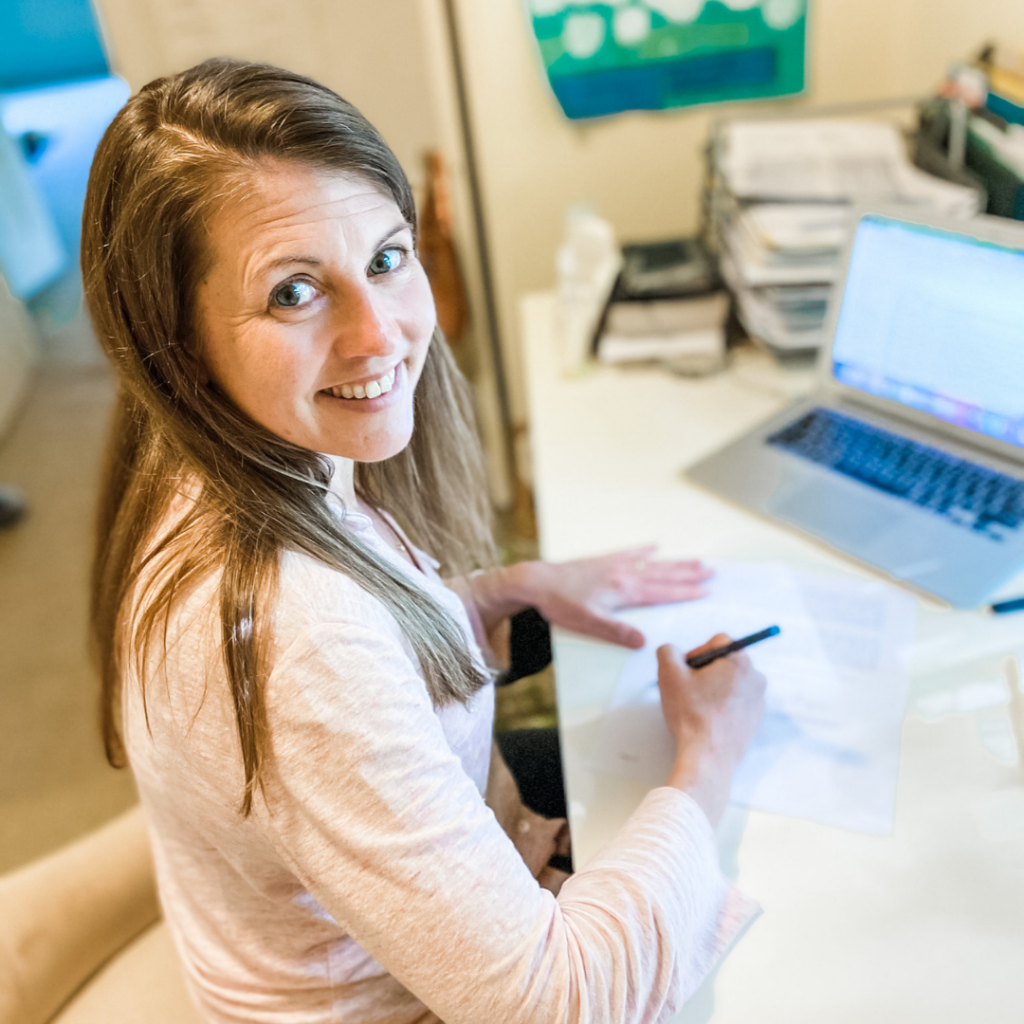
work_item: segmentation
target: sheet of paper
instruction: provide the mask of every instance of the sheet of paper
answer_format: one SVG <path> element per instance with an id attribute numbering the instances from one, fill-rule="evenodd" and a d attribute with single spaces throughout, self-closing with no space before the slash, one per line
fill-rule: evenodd
<path id="1" fill-rule="evenodd" d="M 592 770 L 658 785 L 667 777 L 674 757 L 673 742 L 661 714 L 655 650 L 668 641 L 686 651 L 721 631 L 738 638 L 777 623 L 782 634 L 750 648 L 751 660 L 768 678 L 765 719 L 735 777 L 733 801 L 752 807 L 873 834 L 888 834 L 892 828 L 902 726 L 907 690 L 906 652 L 912 639 L 915 604 L 909 596 L 884 584 L 837 577 L 797 574 L 780 565 L 765 563 L 717 564 L 709 596 L 699 601 L 628 611 L 621 616 L 643 630 L 649 642 L 628 659 L 601 722 L 591 759 Z"/>
<path id="2" fill-rule="evenodd" d="M 784 204 L 764 203 L 749 206 L 738 216 L 738 222 L 754 235 L 755 240 L 769 252 L 792 257 L 812 255 L 836 254 L 847 238 L 850 226 L 850 213 L 848 205 L 823 203 L 805 204 L 794 203 Z"/>
<path id="3" fill-rule="evenodd" d="M 978 194 L 975 190 L 929 176 L 911 164 L 899 127 L 893 122 L 860 119 L 811 119 L 736 121 L 726 125 L 721 140 L 720 167 L 733 193 L 742 200 L 762 198 L 835 202 L 854 199 L 919 204 L 948 215 L 966 217 L 978 212 Z"/>

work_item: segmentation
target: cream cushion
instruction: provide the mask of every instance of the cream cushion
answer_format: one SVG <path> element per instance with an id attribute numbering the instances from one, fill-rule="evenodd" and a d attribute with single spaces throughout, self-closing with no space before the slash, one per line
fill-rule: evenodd
<path id="1" fill-rule="evenodd" d="M 52 1024 L 205 1024 L 188 995 L 177 957 L 166 924 L 160 921 L 147 929 L 103 966 L 53 1019 Z"/>
<path id="2" fill-rule="evenodd" d="M 0 878 L 0 1024 L 83 1024 L 87 1021 L 108 1024 L 202 1024 L 189 999 L 177 958 L 159 914 L 149 842 L 142 810 L 136 807 L 103 827 L 45 857 Z"/>

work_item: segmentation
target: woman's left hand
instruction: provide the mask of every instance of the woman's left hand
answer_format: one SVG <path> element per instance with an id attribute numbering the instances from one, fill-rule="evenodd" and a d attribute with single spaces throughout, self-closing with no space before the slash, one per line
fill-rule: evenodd
<path id="1" fill-rule="evenodd" d="M 713 573 L 698 560 L 655 560 L 656 544 L 609 555 L 560 563 L 527 562 L 511 568 L 520 572 L 519 596 L 527 605 L 535 607 L 552 625 L 631 648 L 643 647 L 644 635 L 632 626 L 609 617 L 609 613 L 622 608 L 691 600 L 706 593 L 704 584 Z"/>

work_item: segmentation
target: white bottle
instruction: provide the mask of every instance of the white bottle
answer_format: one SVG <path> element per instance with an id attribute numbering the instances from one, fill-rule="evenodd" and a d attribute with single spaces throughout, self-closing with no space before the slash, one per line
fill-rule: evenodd
<path id="1" fill-rule="evenodd" d="M 601 315 L 622 264 L 621 252 L 617 244 L 613 225 L 598 216 L 589 207 L 578 205 L 567 210 L 565 238 L 556 258 L 557 284 L 557 329 L 562 371 L 570 375 L 578 372 L 587 359 Z"/>

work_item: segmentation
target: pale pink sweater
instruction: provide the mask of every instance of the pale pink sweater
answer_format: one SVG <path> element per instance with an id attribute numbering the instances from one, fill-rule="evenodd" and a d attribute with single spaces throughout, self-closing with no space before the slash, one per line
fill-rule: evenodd
<path id="1" fill-rule="evenodd" d="M 123 704 L 126 746 L 149 819 L 162 903 L 195 1000 L 209 1021 L 219 1024 L 385 1024 L 444 1021 L 448 1024 L 657 1021 L 682 1005 L 754 909 L 719 873 L 712 830 L 693 799 L 672 788 L 652 790 L 613 843 L 576 873 L 556 897 L 539 887 L 483 800 L 491 748 L 493 686 L 484 687 L 467 707 L 433 708 L 409 645 L 386 609 L 349 579 L 300 554 L 286 554 L 282 561 L 266 700 L 270 755 L 266 772 L 266 801 L 258 798 L 248 820 L 237 813 L 244 782 L 234 716 L 220 654 L 215 581 L 199 589 L 172 616 L 166 663 L 147 669 L 148 729 L 137 678 L 125 681 Z M 431 568 L 427 576 L 413 569 L 377 536 L 368 518 L 355 513 L 345 523 L 404 570 L 461 624 L 474 657 L 481 657 L 465 608 Z"/>

